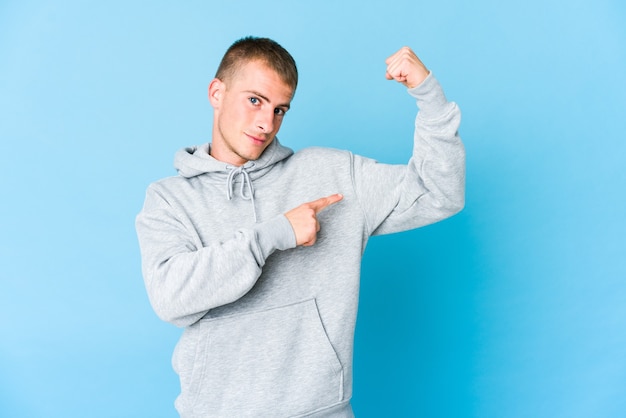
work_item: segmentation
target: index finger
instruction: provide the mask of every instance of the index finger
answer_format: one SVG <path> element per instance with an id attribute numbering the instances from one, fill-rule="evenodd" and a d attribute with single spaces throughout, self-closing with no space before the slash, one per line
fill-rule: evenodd
<path id="1" fill-rule="evenodd" d="M 343 195 L 339 194 L 334 194 L 329 196 L 323 197 L 314 201 L 309 202 L 310 207 L 314 210 L 317 215 L 320 212 L 324 209 L 333 204 L 338 202 L 343 199 Z"/>
<path id="2" fill-rule="evenodd" d="M 403 53 L 404 48 L 408 48 L 407 47 L 403 47 L 395 52 L 386 59 L 385 62 L 388 65 L 393 61 L 401 54 Z"/>

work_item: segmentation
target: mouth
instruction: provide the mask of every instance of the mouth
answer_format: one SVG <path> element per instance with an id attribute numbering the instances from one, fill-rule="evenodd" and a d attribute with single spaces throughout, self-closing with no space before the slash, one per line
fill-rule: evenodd
<path id="1" fill-rule="evenodd" d="M 263 145 L 267 140 L 267 138 L 262 138 L 247 134 L 247 133 L 244 134 L 251 140 L 253 144 L 258 145 Z"/>

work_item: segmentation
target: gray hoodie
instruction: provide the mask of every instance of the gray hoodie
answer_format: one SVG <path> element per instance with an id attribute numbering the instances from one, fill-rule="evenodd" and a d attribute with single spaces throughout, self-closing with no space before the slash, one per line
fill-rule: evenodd
<path id="1" fill-rule="evenodd" d="M 361 258 L 369 236 L 407 230 L 436 222 L 457 213 L 464 205 L 465 154 L 458 133 L 460 113 L 456 104 L 447 101 L 436 79 L 431 74 L 421 85 L 408 91 L 416 98 L 419 111 L 415 125 L 413 155 L 407 165 L 387 165 L 344 151 L 313 147 L 294 153 L 275 140 L 258 159 L 237 168 L 211 158 L 208 145 L 180 150 L 174 160 L 179 175 L 151 183 L 136 222 L 142 257 L 143 276 L 151 303 L 159 317 L 185 329 L 173 355 L 173 367 L 180 377 L 181 393 L 175 404 L 182 417 L 351 417 L 353 339 L 357 311 Z M 315 246 L 296 247 L 295 234 L 284 214 L 300 204 L 339 192 L 345 198 L 317 215 L 321 226 Z"/>

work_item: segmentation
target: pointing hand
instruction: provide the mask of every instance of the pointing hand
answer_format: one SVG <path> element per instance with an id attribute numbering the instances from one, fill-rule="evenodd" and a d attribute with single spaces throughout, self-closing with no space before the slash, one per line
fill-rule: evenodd
<path id="1" fill-rule="evenodd" d="M 285 215 L 291 224 L 296 236 L 296 245 L 311 246 L 316 242 L 318 232 L 321 228 L 317 218 L 317 214 L 327 207 L 339 201 L 344 197 L 340 194 L 336 194 L 321 198 L 311 202 L 305 203 L 289 211 Z"/>

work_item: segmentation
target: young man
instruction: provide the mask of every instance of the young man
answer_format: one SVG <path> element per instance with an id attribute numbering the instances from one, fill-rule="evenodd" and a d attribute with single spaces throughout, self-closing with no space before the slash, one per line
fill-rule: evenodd
<path id="1" fill-rule="evenodd" d="M 182 417 L 353 417 L 351 406 L 353 341 L 357 309 L 361 257 L 369 236 L 390 233 L 428 225 L 457 213 L 464 205 L 464 149 L 457 133 L 461 114 L 455 104 L 447 101 L 437 81 L 409 48 L 404 47 L 388 58 L 386 77 L 404 84 L 418 105 L 412 157 L 407 165 L 387 165 L 340 150 L 311 148 L 294 153 L 275 138 L 297 86 L 297 71 L 292 56 L 273 40 L 244 37 L 229 48 L 207 93 L 215 112 L 211 144 L 179 150 L 174 160 L 179 175 L 151 184 L 136 224 L 141 248 L 144 279 L 151 303 L 161 319 L 186 328 L 173 354 L 173 366 L 180 377 L 181 393 L 175 404 Z"/>

